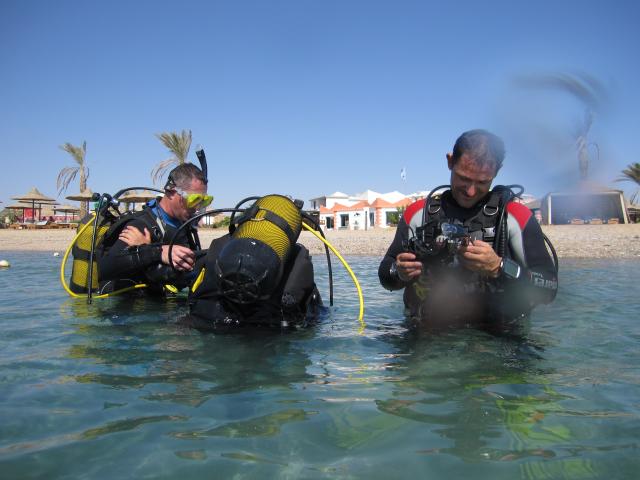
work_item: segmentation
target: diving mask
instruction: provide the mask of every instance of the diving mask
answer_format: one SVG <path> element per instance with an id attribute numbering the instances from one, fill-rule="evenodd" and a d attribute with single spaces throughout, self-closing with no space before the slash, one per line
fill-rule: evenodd
<path id="1" fill-rule="evenodd" d="M 185 202 L 188 209 L 195 209 L 199 210 L 205 208 L 211 204 L 214 198 L 213 196 L 207 194 L 199 193 L 189 193 L 179 188 L 173 189 L 183 198 Z"/>

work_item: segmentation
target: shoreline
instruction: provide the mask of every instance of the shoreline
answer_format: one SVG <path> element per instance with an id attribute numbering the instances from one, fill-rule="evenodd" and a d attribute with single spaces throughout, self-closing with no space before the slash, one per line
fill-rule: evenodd
<path id="1" fill-rule="evenodd" d="M 542 226 L 543 232 L 548 236 L 555 248 L 559 258 L 633 258 L 640 259 L 640 224 L 628 224 L 624 225 L 564 225 Z M 52 229 L 18 230 L 0 229 L 0 252 L 27 251 L 57 252 L 63 254 L 76 233 L 75 229 Z M 382 259 L 395 234 L 395 227 L 386 229 L 358 230 L 351 231 L 347 230 L 327 231 L 325 235 L 327 239 L 341 255 L 362 256 L 378 256 Z M 324 244 L 309 232 L 303 231 L 300 236 L 299 242 L 307 247 L 312 255 L 324 254 Z M 218 238 L 226 233 L 227 229 L 216 229 L 200 228 L 201 244 L 206 248 L 214 238 Z"/>

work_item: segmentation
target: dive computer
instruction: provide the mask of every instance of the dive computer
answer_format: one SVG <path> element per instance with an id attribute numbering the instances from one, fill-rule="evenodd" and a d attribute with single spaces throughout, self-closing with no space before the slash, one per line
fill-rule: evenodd
<path id="1" fill-rule="evenodd" d="M 521 268 L 519 264 L 508 258 L 502 258 L 499 269 L 500 275 L 511 279 L 518 279 L 521 273 Z"/>

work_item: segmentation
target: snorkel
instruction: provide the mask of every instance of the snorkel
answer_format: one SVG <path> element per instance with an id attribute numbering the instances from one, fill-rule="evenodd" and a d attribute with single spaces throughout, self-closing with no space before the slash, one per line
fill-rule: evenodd
<path id="1" fill-rule="evenodd" d="M 206 156 L 203 148 L 200 144 L 197 147 L 196 153 L 195 151 L 197 157 L 200 164 L 201 170 L 203 174 L 205 180 L 204 181 L 205 185 L 208 184 L 208 170 Z"/>

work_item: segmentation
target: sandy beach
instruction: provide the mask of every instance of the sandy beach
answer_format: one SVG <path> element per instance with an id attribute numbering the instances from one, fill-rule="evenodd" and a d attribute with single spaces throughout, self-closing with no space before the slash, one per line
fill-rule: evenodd
<path id="1" fill-rule="evenodd" d="M 640 258 L 640 223 L 630 225 L 581 225 L 543 226 L 543 231 L 551 240 L 560 258 Z M 0 252 L 13 251 L 39 251 L 64 252 L 75 234 L 75 230 L 67 229 L 13 230 L 3 229 L 0 232 Z M 347 231 L 329 231 L 325 233 L 328 240 L 342 255 L 362 255 L 383 256 L 395 234 L 395 228 L 382 229 Z M 320 241 L 309 232 L 303 231 L 299 240 L 315 255 L 323 253 L 324 249 Z M 203 246 L 208 246 L 211 240 L 225 234 L 226 229 L 201 229 L 200 235 Z"/>

